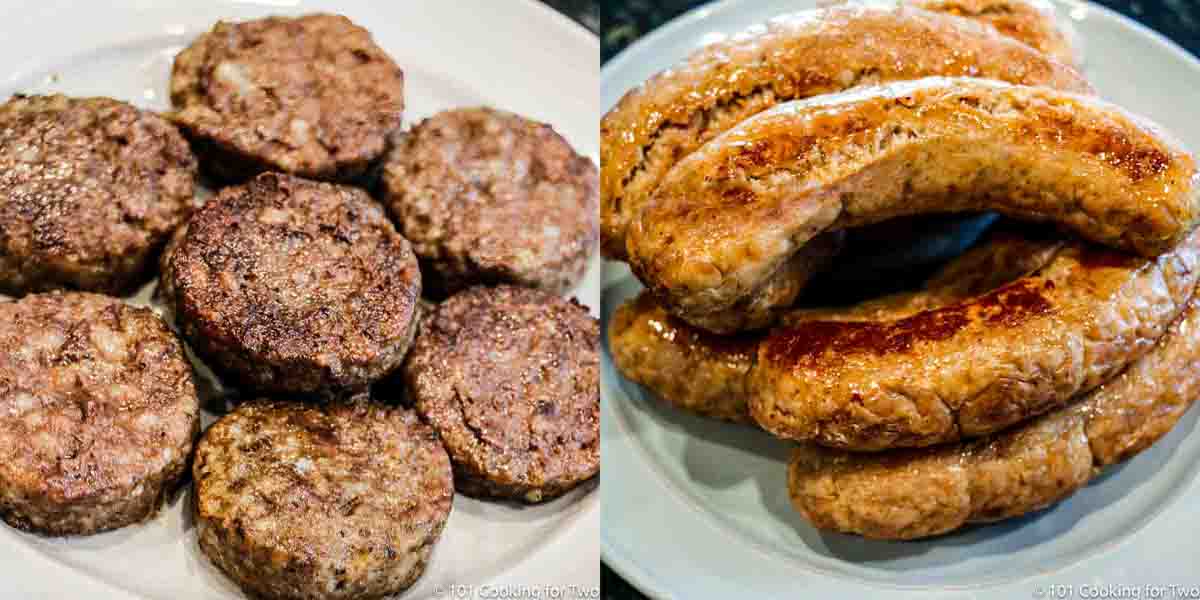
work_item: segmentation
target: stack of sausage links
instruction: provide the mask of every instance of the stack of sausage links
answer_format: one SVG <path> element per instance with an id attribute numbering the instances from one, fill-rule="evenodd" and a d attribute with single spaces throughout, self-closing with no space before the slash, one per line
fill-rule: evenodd
<path id="1" fill-rule="evenodd" d="M 788 16 L 705 48 L 626 95 L 602 122 L 602 236 L 606 256 L 627 261 L 648 290 L 616 311 L 609 330 L 612 357 L 622 373 L 681 410 L 758 427 L 799 444 L 788 469 L 794 508 L 816 527 L 877 538 L 913 539 L 1028 513 L 1069 497 L 1105 466 L 1129 458 L 1166 434 L 1200 392 L 1200 310 L 1195 309 L 1200 210 L 1195 163 L 1182 147 L 1152 124 L 1098 98 L 1075 66 L 1069 39 L 1041 7 L 1021 0 L 837 6 Z M 934 274 L 920 289 L 837 308 L 794 308 L 799 290 L 837 254 L 842 231 L 906 215 L 991 210 L 1009 218 L 981 243 Z"/>

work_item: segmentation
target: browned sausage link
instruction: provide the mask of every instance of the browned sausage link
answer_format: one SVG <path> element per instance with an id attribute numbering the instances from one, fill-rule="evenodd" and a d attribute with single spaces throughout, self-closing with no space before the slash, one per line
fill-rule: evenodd
<path id="1" fill-rule="evenodd" d="M 939 75 L 980 77 L 1086 93 L 1092 90 L 1080 73 L 985 25 L 967 19 L 906 7 L 867 7 L 851 5 L 785 15 L 743 34 L 702 48 L 676 67 L 662 72 L 627 94 L 601 121 L 601 237 L 603 254 L 614 259 L 626 258 L 626 227 L 668 169 L 701 145 L 753 115 L 782 102 L 840 91 L 856 86 Z M 1001 28 L 1003 32 L 1035 47 L 1048 44 L 1041 36 L 1060 37 L 1051 19 L 1037 27 Z M 941 10 L 978 16 L 981 21 L 996 24 L 995 11 L 971 11 L 959 6 L 934 7 Z"/>
<path id="2" fill-rule="evenodd" d="M 992 437 L 971 442 L 926 449 L 862 454 L 804 445 L 796 451 L 789 468 L 789 487 L 794 507 L 817 527 L 884 539 L 911 539 L 945 533 L 971 522 L 991 521 L 1019 516 L 1063 500 L 1080 488 L 1103 467 L 1129 458 L 1165 436 L 1200 393 L 1200 301 L 1194 299 L 1154 349 L 1114 379 L 1081 398 L 1079 402 Z"/>
<path id="3" fill-rule="evenodd" d="M 1148 351 L 1183 309 L 1199 278 L 1200 234 L 1198 230 L 1183 245 L 1153 260 L 1136 257 L 1082 242 L 1071 242 L 1041 270 L 981 296 L 901 319 L 860 322 L 811 321 L 774 330 L 760 345 L 757 364 L 751 374 L 749 407 L 759 425 L 781 437 L 860 451 L 923 446 L 985 435 L 1062 405 L 1078 394 L 1105 382 Z"/>
<path id="4" fill-rule="evenodd" d="M 702 315 L 696 315 L 688 320 L 692 325 L 707 331 L 729 333 L 748 333 L 753 330 L 762 329 L 776 322 L 782 314 L 786 314 L 804 288 L 812 278 L 828 270 L 846 244 L 844 232 L 834 231 L 817 237 L 780 265 L 775 275 L 763 279 L 759 288 L 725 310 Z"/>
<path id="5" fill-rule="evenodd" d="M 821 233 L 907 215 L 992 209 L 1021 219 L 1053 222 L 1091 240 L 1151 257 L 1175 247 L 1200 219 L 1194 161 L 1190 155 L 1157 128 L 1101 100 L 1057 91 L 968 78 L 931 78 L 836 94 L 786 104 L 751 118 L 691 154 L 670 171 L 629 231 L 630 265 L 675 315 L 695 324 L 746 301 L 800 249 Z"/>
<path id="6" fill-rule="evenodd" d="M 1002 34 L 1022 42 L 1066 64 L 1078 65 L 1080 58 L 1079 50 L 1073 47 L 1069 36 L 1058 26 L 1053 6 L 1048 1 L 1030 0 L 903 0 L 907 3 L 925 10 L 947 13 L 972 19 L 991 25 Z"/>
<path id="7" fill-rule="evenodd" d="M 609 325 L 609 346 L 614 364 L 625 377 L 647 387 L 660 400 L 679 409 L 703 416 L 743 423 L 752 423 L 747 406 L 746 382 L 763 332 L 752 332 L 720 336 L 686 324 L 665 311 L 648 292 L 642 292 L 636 299 L 628 301 L 616 310 Z"/>
<path id="8" fill-rule="evenodd" d="M 757 345 L 766 335 L 762 333 L 747 333 L 719 336 L 689 325 L 668 314 L 649 293 L 644 293 L 618 308 L 609 325 L 609 344 L 614 363 L 624 376 L 647 387 L 662 401 L 691 413 L 738 422 L 751 422 L 747 405 L 747 378 L 755 359 Z M 1055 240 L 1001 230 L 990 233 L 987 241 L 952 261 L 931 277 L 921 290 L 897 294 L 838 309 L 796 309 L 787 314 L 783 321 L 793 324 L 811 320 L 836 318 L 847 321 L 896 319 L 984 293 L 1038 269 L 1049 261 L 1064 243 Z"/>

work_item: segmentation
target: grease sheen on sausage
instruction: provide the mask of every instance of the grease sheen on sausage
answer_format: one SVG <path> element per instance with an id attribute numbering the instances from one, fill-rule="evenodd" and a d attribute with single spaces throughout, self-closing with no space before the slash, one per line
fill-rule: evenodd
<path id="1" fill-rule="evenodd" d="M 1026 220 L 1051 222 L 1093 241 L 1153 257 L 1179 244 L 1200 218 L 1194 158 L 1154 126 L 1098 99 L 1053 90 L 965 78 L 927 78 L 784 104 L 749 119 L 692 153 L 670 171 L 629 231 L 630 265 L 673 314 L 700 326 L 721 312 L 742 304 L 781 272 L 779 268 L 818 234 L 914 214 L 991 210 Z"/>
<path id="2" fill-rule="evenodd" d="M 749 372 L 756 362 L 757 346 L 766 336 L 766 332 L 745 332 L 729 335 L 716 335 L 683 322 L 667 313 L 646 291 L 621 306 L 614 313 L 608 329 L 610 349 L 614 364 L 625 377 L 647 387 L 663 402 L 693 414 L 737 422 L 753 424 L 747 404 Z M 812 320 L 877 321 L 901 318 L 983 294 L 1043 267 L 1065 243 L 1049 238 L 1001 229 L 991 232 L 985 242 L 947 263 L 919 289 L 870 300 L 848 307 L 793 309 L 784 315 L 783 322 L 793 325 Z"/>
<path id="3" fill-rule="evenodd" d="M 964 443 L 913 450 L 866 454 L 803 445 L 797 449 L 789 466 L 789 490 L 794 507 L 816 527 L 884 539 L 913 539 L 947 532 L 972 522 L 988 522 L 1019 516 L 1063 500 L 1082 487 L 1104 467 L 1127 459 L 1164 437 L 1200 394 L 1200 301 L 1193 299 L 1155 348 L 1114 379 L 1082 397 L 1076 403 L 990 437 Z"/>
<path id="4" fill-rule="evenodd" d="M 851 323 L 814 320 L 775 329 L 758 347 L 757 363 L 751 374 L 749 405 L 752 416 L 762 427 L 780 437 L 857 450 L 925 446 L 985 435 L 1065 404 L 1077 394 L 1099 386 L 1150 350 L 1181 312 L 1200 278 L 1200 229 L 1179 247 L 1154 259 L 1144 259 L 1084 242 L 1067 243 L 1044 268 L 988 293 L 901 319 Z"/>
<path id="5" fill-rule="evenodd" d="M 931 9 L 964 15 L 967 19 L 906 6 L 865 6 L 852 4 L 785 15 L 740 34 L 699 49 L 679 65 L 658 74 L 625 95 L 601 120 L 601 238 L 603 254 L 616 260 L 626 258 L 626 228 L 668 169 L 701 145 L 749 117 L 782 102 L 842 91 L 852 87 L 938 75 L 980 77 L 1090 94 L 1091 87 L 1079 72 L 1031 48 L 1061 45 L 1053 20 L 1036 10 L 1022 10 L 1019 20 L 1014 6 L 1026 4 L 1020 1 L 973 0 L 956 3 L 926 0 Z M 982 23 L 994 24 L 1002 17 L 995 4 L 1008 4 L 1006 21 L 1017 19 L 1018 25 L 1000 28 L 1005 35 Z"/>

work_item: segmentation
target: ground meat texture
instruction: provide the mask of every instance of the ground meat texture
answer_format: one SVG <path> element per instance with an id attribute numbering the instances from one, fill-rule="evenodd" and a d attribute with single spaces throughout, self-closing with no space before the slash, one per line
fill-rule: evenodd
<path id="1" fill-rule="evenodd" d="M 219 568 L 253 596 L 268 599 L 307 600 L 380 598 L 407 589 L 421 574 L 450 513 L 454 489 L 450 462 L 435 433 L 410 411 L 384 407 L 363 401 L 319 407 L 295 403 L 256 401 L 243 404 L 213 425 L 198 444 L 194 466 L 196 524 L 200 548 Z"/>
<path id="2" fill-rule="evenodd" d="M 387 136 L 401 125 L 403 102 L 403 73 L 393 60 L 375 44 L 369 32 L 339 15 L 316 14 L 292 18 L 274 17 L 238 23 L 221 22 L 176 56 L 171 79 L 171 98 L 177 109 L 173 118 L 194 139 L 207 167 L 218 177 L 240 180 L 266 170 L 277 170 L 320 179 L 347 179 L 362 174 L 385 150 Z"/>
<path id="3" fill-rule="evenodd" d="M 199 403 L 191 370 L 178 340 L 154 313 L 105 296 L 75 292 L 53 292 L 0 303 L 0 399 L 0 517 L 18 529 L 53 535 L 84 535 L 112 529 L 151 518 L 180 481 L 199 429 Z"/>
<path id="4" fill-rule="evenodd" d="M 197 163 L 183 137 L 171 124 L 155 114 L 109 98 L 73 98 L 54 96 L 17 96 L 0 105 L 0 292 L 12 295 L 66 288 L 121 295 L 133 291 L 152 270 L 153 258 L 172 230 L 192 212 Z"/>
<path id="5" fill-rule="evenodd" d="M 382 179 L 385 199 L 403 234 L 413 242 L 427 280 L 426 292 L 440 299 L 472 285 L 508 283 L 562 293 L 574 286 L 583 276 L 588 260 L 598 241 L 598 174 L 594 162 L 578 154 L 551 126 L 485 107 L 442 112 L 399 136 L 385 161 Z"/>
<path id="6" fill-rule="evenodd" d="M 404 370 L 404 378 L 417 409 L 439 433 L 454 463 L 456 489 L 471 496 L 513 498 L 536 503 L 559 495 L 599 473 L 599 324 L 581 305 L 538 290 L 510 286 L 472 288 L 445 300 L 424 323 Z"/>
<path id="7" fill-rule="evenodd" d="M 262 391 L 323 394 L 363 389 L 401 363 L 415 332 L 421 283 L 417 262 L 408 242 L 396 232 L 382 208 L 359 189 L 268 173 L 244 185 L 225 188 L 196 214 L 173 245 L 163 270 L 162 292 L 187 340 L 220 373 L 247 388 Z"/>

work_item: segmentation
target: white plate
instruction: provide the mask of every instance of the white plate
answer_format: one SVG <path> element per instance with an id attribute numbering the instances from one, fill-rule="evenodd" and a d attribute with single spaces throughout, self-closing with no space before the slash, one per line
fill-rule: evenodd
<path id="1" fill-rule="evenodd" d="M 167 79 L 174 54 L 219 19 L 239 20 L 267 15 L 323 11 L 343 13 L 372 31 L 378 43 L 399 62 L 406 74 L 407 123 L 455 106 L 489 104 L 551 123 L 582 152 L 597 160 L 598 144 L 596 87 L 599 49 L 598 38 L 533 0 L 414 1 L 406 2 L 259 0 L 69 2 L 53 0 L 0 1 L 0 99 L 18 91 L 110 96 L 154 109 L 167 109 Z M 86 538 L 47 539 L 0 526 L 0 598 L 146 598 L 176 600 L 243 597 L 198 551 L 183 497 L 178 497 L 156 519 L 144 524 Z M 545 591 L 548 586 L 573 586 L 596 591 L 599 582 L 598 547 L 599 498 L 594 483 L 554 502 L 526 508 L 459 497 L 426 574 L 404 598 L 488 597 L 484 584 Z M 599 306 L 599 259 L 575 294 L 596 311 Z"/>
<path id="2" fill-rule="evenodd" d="M 785 467 L 789 445 L 751 429 L 720 424 L 661 408 L 642 388 L 622 379 L 611 366 L 606 349 L 602 386 L 602 455 L 604 474 L 601 545 L 604 561 L 652 597 L 694 600 L 738 598 L 872 598 L 888 592 L 890 597 L 987 599 L 1129 597 L 1133 588 L 1143 598 L 1172 598 L 1139 586 L 1184 586 L 1185 597 L 1200 597 L 1196 552 L 1200 538 L 1200 484 L 1195 477 L 1200 457 L 1200 432 L 1193 432 L 1200 409 L 1192 409 L 1168 437 L 1127 463 L 1113 468 L 1068 500 L 1048 510 L 1013 521 L 918 542 L 882 542 L 813 530 L 788 504 Z M 1200 62 L 1152 31 L 1106 9 L 1077 2 L 1059 4 L 1086 43 L 1086 73 L 1105 97 L 1161 123 L 1195 149 L 1200 149 Z M 637 42 L 601 70 L 602 107 L 609 109 L 626 90 L 722 34 L 735 33 L 778 14 L 813 7 L 815 0 L 727 0 L 695 10 Z M 604 324 L 616 305 L 639 288 L 622 266 L 605 265 Z"/>

